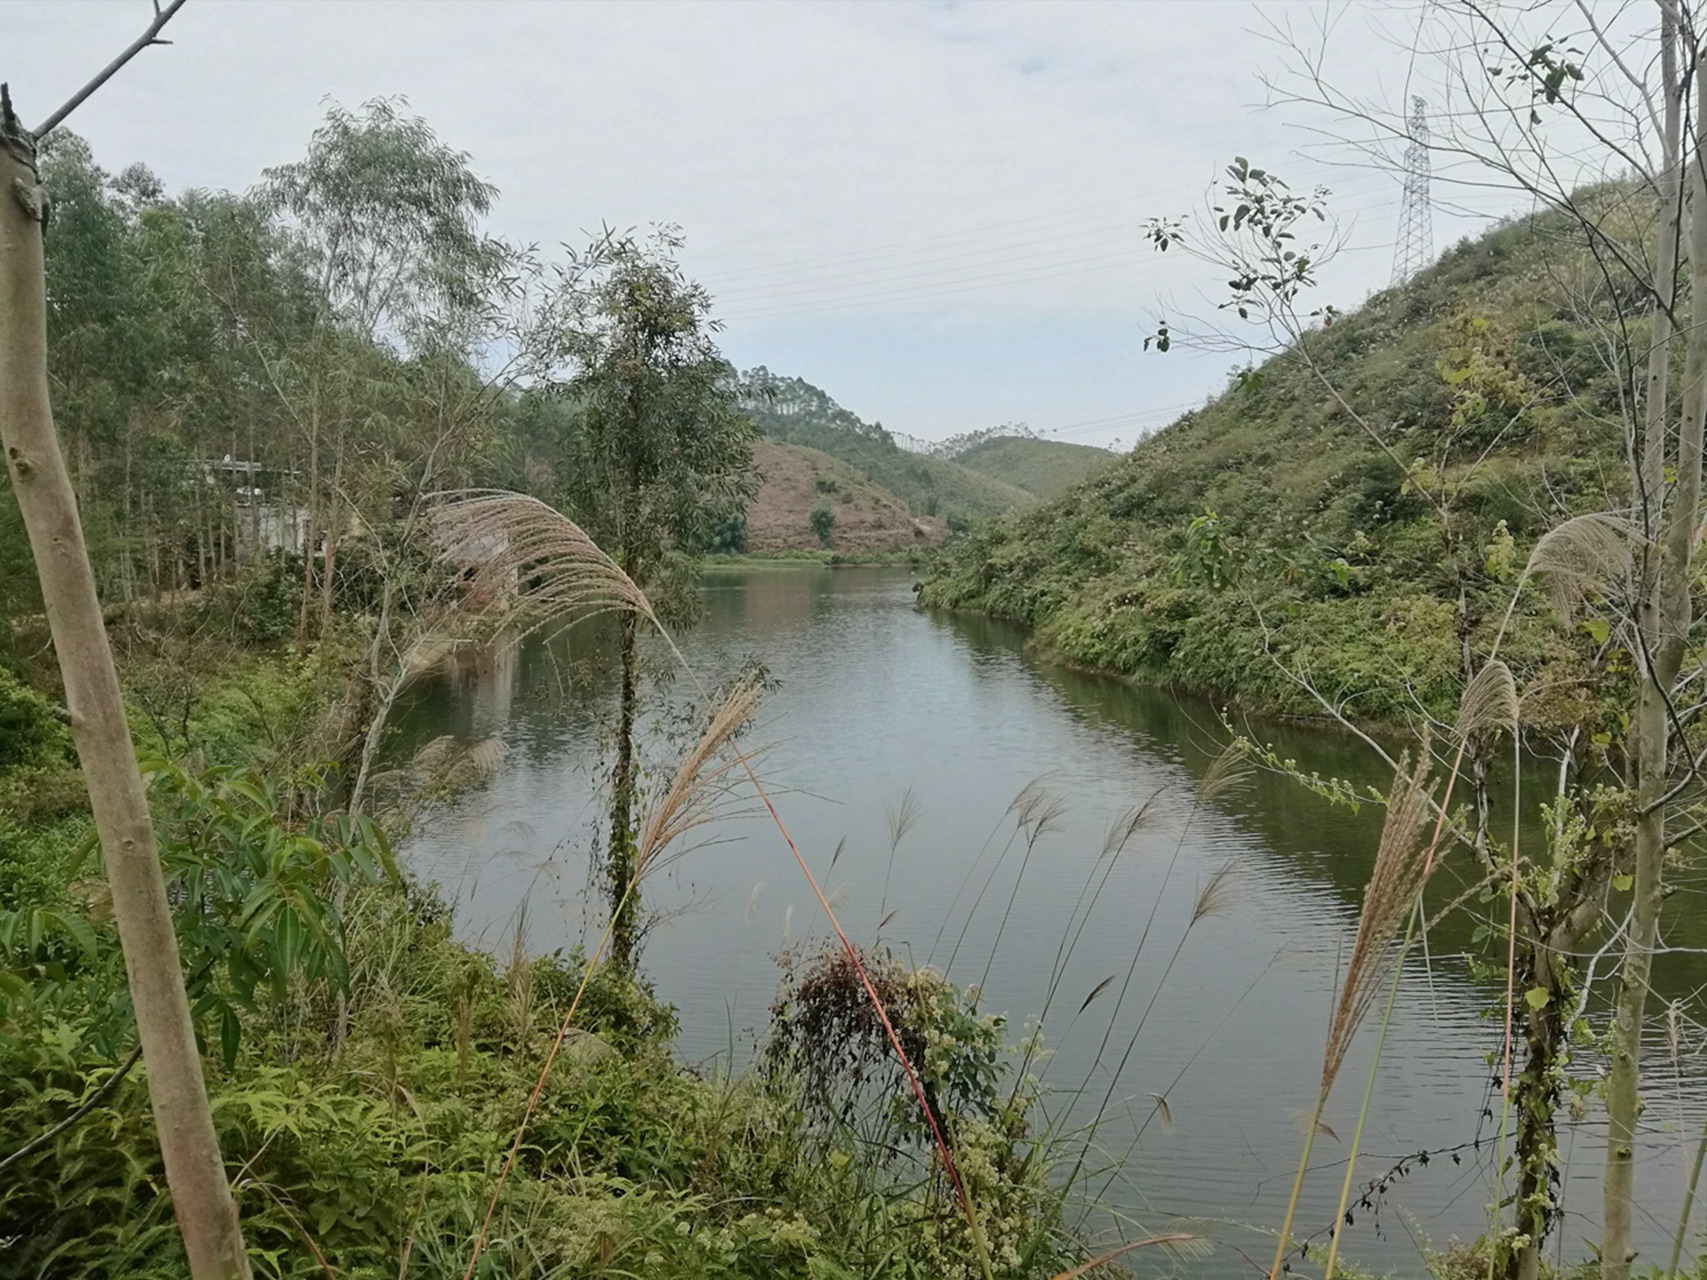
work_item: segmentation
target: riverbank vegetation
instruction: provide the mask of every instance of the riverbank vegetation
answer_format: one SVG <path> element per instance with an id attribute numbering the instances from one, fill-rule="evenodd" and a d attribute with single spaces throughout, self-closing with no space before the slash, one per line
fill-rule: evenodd
<path id="1" fill-rule="evenodd" d="M 530 955 L 520 943 L 498 957 L 463 946 L 431 888 L 401 883 L 378 828 L 291 811 L 316 804 L 323 781 L 266 755 L 264 770 L 229 765 L 196 771 L 162 760 L 152 763 L 153 795 L 191 991 L 204 1037 L 214 1117 L 255 1273 L 278 1276 L 459 1276 L 483 1233 L 481 1276 L 936 1276 L 956 1273 L 968 1249 L 940 1195 L 916 1182 L 918 1126 L 904 1119 L 906 1095 L 852 1091 L 841 1095 L 896 1153 L 885 1165 L 850 1127 L 817 1119 L 831 1094 L 806 1087 L 791 1062 L 825 1057 L 803 1012 L 817 1007 L 809 962 L 787 996 L 795 1027 L 763 1076 L 696 1072 L 671 1059 L 672 1013 L 625 971 L 572 954 Z M 181 1277 L 185 1269 L 133 1043 L 122 965 L 85 842 L 86 820 L 77 811 L 4 831 L 4 1032 L 0 1056 L 8 1086 L 0 1116 L 0 1216 L 8 1275 Z M 1041 1181 L 1048 1164 L 1026 1156 L 1024 1105 L 1010 1106 L 998 1074 L 970 1075 L 955 1055 L 978 1052 L 993 1067 L 995 1024 L 977 1021 L 965 995 L 920 974 L 891 1016 L 918 1042 L 970 1025 L 985 1031 L 920 1068 L 945 1107 L 1008 1118 L 980 1139 L 988 1164 L 964 1163 L 980 1206 L 1041 1269 L 1063 1270 L 1072 1254 Z M 575 1022 L 529 1122 L 519 1162 L 487 1220 L 494 1183 L 546 1055 L 576 999 Z M 38 717 L 40 748 L 5 774 L 67 768 L 64 738 Z M 250 668 L 294 688 L 302 678 L 288 658 Z M 325 895 L 329 877 L 350 890 L 336 913 Z M 237 686 L 220 684 L 209 700 L 222 705 Z M 276 923 L 259 927 L 257 901 Z M 259 715 L 244 726 L 260 741 Z"/>
<path id="2" fill-rule="evenodd" d="M 1324 1056 L 1320 1098 L 1325 1103 L 1344 1053 L 1340 1035 L 1380 1001 L 1362 966 L 1423 933 L 1422 883 L 1444 855 L 1456 850 L 1480 880 L 1490 972 L 1503 973 L 1499 1187 L 1483 1249 L 1489 1271 L 1532 1280 L 1561 1214 L 1557 1118 L 1567 1092 L 1597 1093 L 1608 1124 L 1597 1270 L 1616 1280 L 1633 1274 L 1643 1043 L 1666 898 L 1697 851 L 1701 797 L 1693 686 L 1702 676 L 1698 563 L 1707 350 L 1707 174 L 1694 133 L 1707 86 L 1688 6 L 1660 3 L 1645 34 L 1651 80 L 1628 79 L 1622 55 L 1591 22 L 1582 47 L 1561 47 L 1518 16 L 1472 8 L 1449 17 L 1442 61 L 1485 111 L 1529 122 L 1511 132 L 1449 115 L 1439 144 L 1539 206 L 1346 315 L 1318 300 L 1320 270 L 1336 249 L 1330 191 L 1294 191 L 1280 174 L 1235 157 L 1206 212 L 1149 223 L 1153 248 L 1196 256 L 1229 282 L 1215 318 L 1160 318 L 1145 346 L 1243 350 L 1251 360 L 1221 397 L 1140 445 L 1123 465 L 1047 508 L 972 539 L 923 590 L 928 603 L 988 609 L 1038 625 L 1042 643 L 1069 660 L 1331 722 L 1356 734 L 1395 776 L 1375 869 Z M 1560 176 L 1544 136 L 1551 126 L 1597 155 L 1619 150 L 1605 119 L 1635 101 L 1653 158 L 1612 182 Z M 1489 772 L 1529 752 L 1547 763 L 1540 838 L 1490 828 Z M 1300 48 L 1291 91 L 1357 129 L 1389 130 L 1426 159 L 1428 137 L 1325 84 Z M 1695 1183 L 1691 1174 L 1670 1257 L 1673 1271 L 1686 1247 Z M 1605 1075 L 1598 1092 L 1569 1068 L 1591 1046 Z M 1313 1125 L 1303 1145 L 1291 1206 L 1308 1173 Z M 1290 1207 L 1269 1274 L 1289 1258 Z M 1391 752 L 1371 730 L 1410 736 L 1405 754 Z M 1254 757 L 1283 772 L 1292 765 L 1251 742 Z M 1346 1223 L 1354 1173 L 1348 1166 L 1339 1204 Z M 1602 1023 L 1584 1017 L 1595 998 L 1611 1004 Z M 1358 1131 L 1377 1083 L 1370 1074 Z"/>
<path id="3" fill-rule="evenodd" d="M 18 505 L 0 498 L 0 725 L 0 1272 L 36 1276 L 768 1276 L 1053 1275 L 1087 1259 L 1049 1183 L 1054 1139 L 1029 1119 L 1035 1094 L 1003 1058 L 1000 1024 L 939 976 L 850 948 L 795 957 L 762 1071 L 697 1070 L 671 1057 L 674 1020 L 635 968 L 641 876 L 704 818 L 741 722 L 726 702 L 661 786 L 618 757 L 604 847 L 612 928 L 591 953 L 529 954 L 522 920 L 501 958 L 464 946 L 433 886 L 411 881 L 390 848 L 433 799 L 493 766 L 496 752 L 438 742 L 400 763 L 385 758 L 386 719 L 401 690 L 446 654 L 589 609 L 618 609 L 628 643 L 618 745 L 633 744 L 636 627 L 692 622 L 694 564 L 751 496 L 754 429 L 712 339 L 707 298 L 676 270 L 670 230 L 648 241 L 611 234 L 549 265 L 481 229 L 496 193 L 421 121 L 386 102 L 330 112 L 302 161 L 269 172 L 253 192 L 171 195 L 140 165 L 109 174 L 70 133 L 45 139 L 39 164 L 56 206 L 46 263 L 50 386 L 124 686 L 200 1068 L 190 1067 L 222 1191 L 190 1197 L 159 1109 L 168 1070 L 138 1047 L 137 957 L 115 928 L 114 844 L 96 836 Z M 876 1059 L 909 1045 L 906 1071 L 879 1084 L 866 1069 L 825 1068 L 846 1046 L 849 971 L 882 977 L 888 1041 L 855 1027 Z"/>
<path id="4" fill-rule="evenodd" d="M 1449 719 L 1460 687 L 1458 591 L 1464 589 L 1472 643 L 1487 643 L 1504 622 L 1509 592 L 1537 538 L 1562 516 L 1604 508 L 1622 470 L 1622 445 L 1600 422 L 1619 397 L 1617 380 L 1598 362 L 1593 331 L 1579 323 L 1553 278 L 1586 270 L 1588 250 L 1574 247 L 1565 215 L 1543 212 L 1454 247 L 1401 288 L 1386 290 L 1311 335 L 1311 365 L 1278 353 L 1234 375 L 1225 393 L 1140 443 L 1129 455 L 1038 510 L 984 526 L 947 551 L 921 596 L 928 605 L 979 610 L 1031 625 L 1039 648 L 1063 661 L 1231 700 L 1253 709 L 1316 717 L 1323 708 L 1294 675 L 1306 671 L 1318 691 L 1367 718 L 1398 723 L 1422 709 Z M 1524 596 L 1514 641 L 1531 660 L 1567 671 L 1593 640 L 1561 638 L 1536 625 L 1537 596 Z M 1329 379 L 1351 406 L 1378 406 L 1374 438 L 1320 382 Z M 1461 585 L 1444 553 L 1448 541 L 1460 547 L 1470 575 Z M 1446 530 L 1429 493 L 1451 494 L 1455 524 Z M 1599 193 L 1608 217 L 1627 204 L 1625 192 Z"/>
<path id="5" fill-rule="evenodd" d="M 0 1269 L 35 1276 L 510 1276 L 1081 1277 L 1143 1248 L 1199 1244 L 1186 1227 L 1091 1244 L 1085 1183 L 1123 1176 L 1098 1139 L 1173 963 L 1224 902 L 1225 870 L 1208 877 L 1178 920 L 1145 903 L 1127 967 L 1080 995 L 1063 981 L 1114 864 L 1143 828 L 1171 821 L 1175 862 L 1193 822 L 1256 765 L 1295 771 L 1261 741 L 1236 740 L 1189 797 L 1143 798 L 1114 822 L 1059 935 L 1037 1026 L 1016 1046 L 974 988 L 847 936 L 744 745 L 765 672 L 706 689 L 670 639 L 693 619 L 701 557 L 744 549 L 760 434 L 835 454 L 899 496 L 915 534 L 956 534 L 924 601 L 1020 619 L 1061 659 L 1330 720 L 1357 735 L 1394 775 L 1387 795 L 1301 777 L 1331 801 L 1386 805 L 1386 820 L 1325 1040 L 1320 1084 L 1269 1276 L 1306 1264 L 1294 1217 L 1329 1095 L 1364 1024 L 1382 1041 L 1406 954 L 1428 935 L 1422 890 L 1448 855 L 1462 861 L 1491 971 L 1503 976 L 1500 1124 L 1487 1236 L 1468 1252 L 1477 1270 L 1534 1280 L 1559 1219 L 1557 1125 L 1577 1051 L 1604 1054 L 1609 1141 L 1601 1274 L 1630 1276 L 1642 1035 L 1664 901 L 1702 828 L 1697 571 L 1707 373 L 1707 169 L 1682 120 L 1707 116 L 1693 27 L 1665 0 L 1654 40 L 1657 168 L 1569 190 L 1527 151 L 1485 147 L 1487 163 L 1543 204 L 1348 315 L 1308 305 L 1328 202 L 1238 158 L 1202 224 L 1152 223 L 1154 247 L 1198 253 L 1232 276 L 1227 310 L 1268 327 L 1226 393 L 1115 464 L 1000 436 L 965 448 L 966 465 L 910 453 L 803 381 L 732 369 L 717 350 L 710 298 L 677 267 L 678 232 L 608 233 L 554 258 L 484 230 L 497 191 L 398 103 L 331 109 L 301 161 L 268 171 L 252 192 L 170 195 L 139 165 L 111 175 L 68 133 L 45 139 L 38 174 L 55 199 L 45 264 L 33 145 L 3 102 L 5 155 L 20 177 L 4 214 L 0 330 L 16 363 L 45 326 L 48 362 L 8 385 L 50 383 L 76 502 L 41 407 L 3 421 L 17 502 L 0 509 Z M 524 917 L 500 957 L 465 946 L 434 886 L 411 881 L 391 849 L 433 798 L 494 766 L 498 748 L 434 741 L 403 763 L 386 757 L 388 717 L 408 684 L 447 655 L 595 613 L 616 613 L 618 687 L 598 862 L 604 929 L 587 948 L 530 955 Z M 692 1067 L 671 1056 L 675 1022 L 640 966 L 647 879 L 748 787 L 819 905 L 831 942 L 790 953 L 752 1069 Z M 1019 793 L 967 874 L 959 947 L 1004 865 L 1017 865 L 984 966 L 986 978 L 1060 804 L 1040 782 Z M 1514 41 L 1529 53 L 1493 76 L 1490 97 L 1539 123 L 1586 78 L 1581 53 L 1490 26 L 1472 9 L 1461 50 Z M 688 741 L 667 765 L 640 759 L 641 636 L 656 631 L 696 696 Z M 1488 776 L 1528 748 L 1557 767 L 1539 847 L 1493 830 Z M 1039 1081 L 1046 1031 L 1102 1002 L 1108 1023 L 1086 1076 L 1057 1113 Z M 834 558 L 853 480 L 816 462 L 805 533 Z M 1372 1066 L 1326 1250 L 1334 1274 L 1377 1076 Z M 1609 1026 L 1587 1017 L 1599 960 L 1617 964 Z M 1124 1043 L 1115 1028 L 1143 969 L 1159 975 Z M 1031 510 L 1038 494 L 1095 465 L 1067 496 Z M 906 801 L 889 818 L 892 859 L 911 821 Z M 1177 320 L 1152 335 L 1162 350 L 1191 339 Z M 1691 1183 L 1667 1280 L 1689 1235 Z"/>

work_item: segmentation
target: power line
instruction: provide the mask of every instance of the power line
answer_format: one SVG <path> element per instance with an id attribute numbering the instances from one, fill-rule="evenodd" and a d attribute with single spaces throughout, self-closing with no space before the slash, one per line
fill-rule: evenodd
<path id="1" fill-rule="evenodd" d="M 792 316 L 875 305 L 898 301 L 920 301 L 986 288 L 994 285 L 1032 282 L 1100 270 L 1156 264 L 1155 253 L 1147 250 L 1129 257 L 1084 257 L 1052 263 L 1038 260 L 1037 254 L 1020 266 L 1010 263 L 993 272 L 967 268 L 906 272 L 868 282 L 854 281 L 798 290 L 799 297 L 784 293 L 774 303 L 770 294 L 758 291 L 744 310 L 739 304 L 722 318 L 744 320 Z M 1373 205 L 1344 212 L 1354 214 L 1385 205 Z M 929 282 L 947 274 L 949 281 Z M 964 284 L 951 282 L 965 276 Z"/>
<path id="2" fill-rule="evenodd" d="M 810 270 L 848 262 L 862 262 L 882 258 L 936 253 L 945 240 L 960 245 L 990 238 L 1010 238 L 1026 234 L 1016 229 L 1043 223 L 1042 231 L 1086 220 L 1079 215 L 1092 214 L 1106 215 L 1108 210 L 1141 203 L 1152 206 L 1161 196 L 1199 189 L 1191 184 L 1084 205 L 918 237 L 881 243 L 870 249 L 849 250 L 776 262 L 766 266 L 697 273 L 696 280 L 707 285 L 733 278 L 744 280 L 773 275 L 800 274 Z M 1344 170 L 1339 166 L 1323 166 L 1318 172 L 1297 175 L 1301 181 Z M 1365 194 L 1346 188 L 1336 188 L 1336 194 Z"/>
<path id="3" fill-rule="evenodd" d="M 970 226 L 961 229 L 891 242 L 892 246 L 923 245 L 957 237 L 1029 223 L 1102 210 L 1182 193 L 1202 192 L 1206 183 L 1183 183 L 1029 216 Z M 986 206 L 1035 191 L 1034 183 L 1003 194 L 969 194 L 957 201 L 949 200 L 948 205 L 964 205 L 982 202 Z M 751 247 L 775 248 L 775 236 L 758 236 L 724 243 L 718 250 L 722 252 Z M 945 206 L 940 198 L 901 217 L 914 219 L 940 213 Z M 819 256 L 815 255 L 778 264 L 783 266 L 820 261 Z M 1333 171 L 1343 171 L 1345 166 L 1321 165 L 1315 176 Z M 747 274 L 739 268 L 730 272 L 706 273 L 702 278 L 713 279 L 722 274 Z M 847 254 L 830 256 L 862 256 L 866 251 L 851 251 Z M 1312 175 L 1307 173 L 1298 176 L 1307 179 Z"/>
<path id="4" fill-rule="evenodd" d="M 995 259 L 1010 262 L 1015 258 L 1043 257 L 1070 250 L 1066 242 L 1107 235 L 1126 245 L 1139 240 L 1145 222 L 1125 215 L 1114 222 L 1102 218 L 1078 230 L 1064 230 L 1071 222 L 1020 232 L 1004 231 L 990 243 L 974 244 L 980 236 L 946 236 L 955 243 L 940 249 L 903 249 L 836 254 L 802 268 L 762 267 L 746 272 L 722 273 L 729 286 L 718 290 L 715 276 L 698 277 L 701 284 L 710 284 L 721 301 L 752 295 L 780 296 L 814 290 L 843 282 L 858 285 L 863 277 L 909 273 L 913 267 L 926 267 L 934 274 L 944 270 L 939 264 Z M 920 257 L 921 261 L 881 265 L 884 259 Z M 1361 197 L 1375 193 L 1359 191 L 1345 193 Z M 1384 202 L 1361 208 L 1384 208 Z M 786 277 L 769 281 L 766 277 Z"/>

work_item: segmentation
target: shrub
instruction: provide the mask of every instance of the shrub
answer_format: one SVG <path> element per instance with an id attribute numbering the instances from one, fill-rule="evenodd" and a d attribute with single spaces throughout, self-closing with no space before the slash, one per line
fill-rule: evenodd
<path id="1" fill-rule="evenodd" d="M 708 547 L 712 553 L 736 554 L 746 552 L 748 539 L 748 527 L 745 513 L 735 513 L 716 523 L 713 527 Z"/>
<path id="2" fill-rule="evenodd" d="M 0 771 L 22 767 L 64 763 L 71 758 L 71 741 L 68 729 L 55 715 L 47 699 L 20 681 L 6 668 L 0 666 Z"/>
<path id="3" fill-rule="evenodd" d="M 813 508 L 809 515 L 809 526 L 819 540 L 821 545 L 827 547 L 831 545 L 833 531 L 836 524 L 835 511 L 826 505 L 820 505 Z"/>

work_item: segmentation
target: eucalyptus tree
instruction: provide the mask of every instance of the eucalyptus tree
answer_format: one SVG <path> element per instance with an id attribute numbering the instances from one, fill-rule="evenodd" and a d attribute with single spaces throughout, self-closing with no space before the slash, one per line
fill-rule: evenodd
<path id="1" fill-rule="evenodd" d="M 157 844 L 71 483 L 53 421 L 48 376 L 48 295 L 43 244 L 50 204 L 37 168 L 37 139 L 15 115 L 9 93 L 0 85 L 0 160 L 8 198 L 0 202 L 0 441 L 36 565 L 76 746 L 104 859 L 163 1158 L 193 1280 L 244 1280 L 250 1272 L 209 1104 Z M 155 37 L 184 1 L 173 0 L 132 45 L 35 132 L 43 135 Z"/>
<path id="2" fill-rule="evenodd" d="M 678 619 L 691 616 L 691 599 L 683 590 L 694 562 L 730 509 L 743 509 L 758 485 L 752 462 L 758 429 L 740 407 L 738 381 L 714 341 L 718 328 L 706 290 L 686 278 L 675 258 L 682 239 L 670 228 L 643 240 L 606 236 L 566 272 L 558 352 L 575 371 L 559 389 L 569 406 L 556 472 L 563 504 L 631 579 Z M 638 694 L 637 618 L 627 610 L 620 615 L 620 689 L 606 857 L 614 959 L 631 966 L 638 937 L 635 815 L 637 783 L 635 740 Z"/>
<path id="3" fill-rule="evenodd" d="M 513 277 L 517 255 L 481 230 L 497 191 L 473 172 L 468 155 L 444 144 L 422 119 L 404 114 L 395 100 L 375 100 L 354 113 L 334 105 L 300 161 L 270 169 L 254 197 L 276 226 L 289 265 L 303 280 L 311 308 L 301 340 L 268 350 L 270 373 L 304 443 L 309 540 L 299 632 L 311 631 L 316 546 L 325 550 L 318 583 L 320 630 L 331 616 L 342 531 L 354 514 L 370 525 L 385 522 L 391 498 L 400 487 L 431 488 L 449 459 L 466 446 L 491 403 L 483 397 L 438 399 L 388 393 L 417 391 L 439 361 L 468 356 L 500 286 Z"/>

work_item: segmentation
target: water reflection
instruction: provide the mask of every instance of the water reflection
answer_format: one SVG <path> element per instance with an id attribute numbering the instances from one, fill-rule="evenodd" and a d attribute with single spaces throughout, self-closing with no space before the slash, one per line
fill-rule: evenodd
<path id="1" fill-rule="evenodd" d="M 707 582 L 704 617 L 682 646 L 703 679 L 716 682 L 756 657 L 779 684 L 756 733 L 785 818 L 817 874 L 847 897 L 842 917 L 854 938 L 883 941 L 979 985 L 1019 1033 L 1044 1007 L 1065 937 L 1074 939 L 1046 1025 L 1051 1115 L 1064 1132 L 1078 1127 L 1106 1094 L 1115 1100 L 1085 1184 L 1119 1215 L 1157 1227 L 1179 1216 L 1216 1220 L 1218 1237 L 1251 1251 L 1280 1216 L 1300 1138 L 1293 1115 L 1312 1103 L 1335 980 L 1350 943 L 1381 820 L 1374 807 L 1351 815 L 1278 776 L 1260 776 L 1240 795 L 1202 807 L 1195 788 L 1225 737 L 1213 706 L 1030 661 L 1018 631 L 989 620 L 920 614 L 904 571 L 798 569 L 721 572 Z M 587 911 L 588 855 L 598 836 L 600 768 L 614 689 L 597 628 L 533 639 L 491 666 L 418 686 L 399 720 L 398 752 L 439 734 L 501 735 L 511 753 L 491 781 L 431 816 L 406 850 L 412 865 L 444 883 L 467 935 L 496 945 L 526 900 L 535 948 L 572 945 L 599 923 Z M 1415 1269 L 1419 1237 L 1439 1243 L 1484 1231 L 1499 1129 L 1489 1059 L 1500 1043 L 1496 984 L 1476 981 L 1463 959 L 1474 923 L 1468 913 L 1442 925 L 1404 972 L 1360 1166 L 1370 1177 L 1422 1148 L 1461 1148 L 1402 1179 L 1377 1214 L 1363 1215 L 1346 1245 L 1369 1266 Z M 775 952 L 823 930 L 781 840 L 764 824 L 735 821 L 648 891 L 663 919 L 648 939 L 644 964 L 681 1013 L 684 1058 L 739 1051 L 775 993 Z M 1700 1072 L 1687 1065 L 1683 1085 L 1655 1096 L 1641 1171 L 1650 1252 L 1673 1227 L 1683 1173 L 1679 1121 L 1698 1131 L 1704 1111 Z M 1308 769 L 1386 788 L 1387 780 L 1360 743 L 1298 726 L 1250 726 Z M 1565 1127 L 1570 1250 L 1593 1229 L 1600 1152 L 1594 1116 Z M 1059 798 L 1063 814 L 1027 856 L 1008 806 L 1034 782 Z M 1302 1211 L 1303 1231 L 1327 1226 L 1345 1153 L 1326 1141 Z M 1347 1060 L 1328 1123 L 1347 1136 L 1370 1059 L 1366 1034 Z M 1707 979 L 1698 955 L 1673 954 L 1656 971 L 1662 994 L 1682 997 Z M 1125 809 L 1153 796 L 1147 821 L 1119 856 L 1104 856 L 1105 830 Z M 1207 881 L 1230 864 L 1235 892 L 1221 911 L 1192 923 L 1193 906 Z M 892 860 L 885 816 L 911 788 L 922 812 Z M 1228 1276 L 1249 1270 L 1230 1247 L 1194 1269 Z M 1675 911 L 1671 938 L 1695 946 L 1703 927 L 1689 912 Z M 1111 974 L 1118 982 L 1081 1014 L 1083 998 Z M 1155 1094 L 1166 1097 L 1173 1131 L 1155 1123 Z M 648 730 L 660 751 L 671 717 L 660 715 Z M 686 692 L 659 677 L 652 684 L 680 704 Z M 1655 1069 L 1672 1076 L 1656 1043 Z"/>

